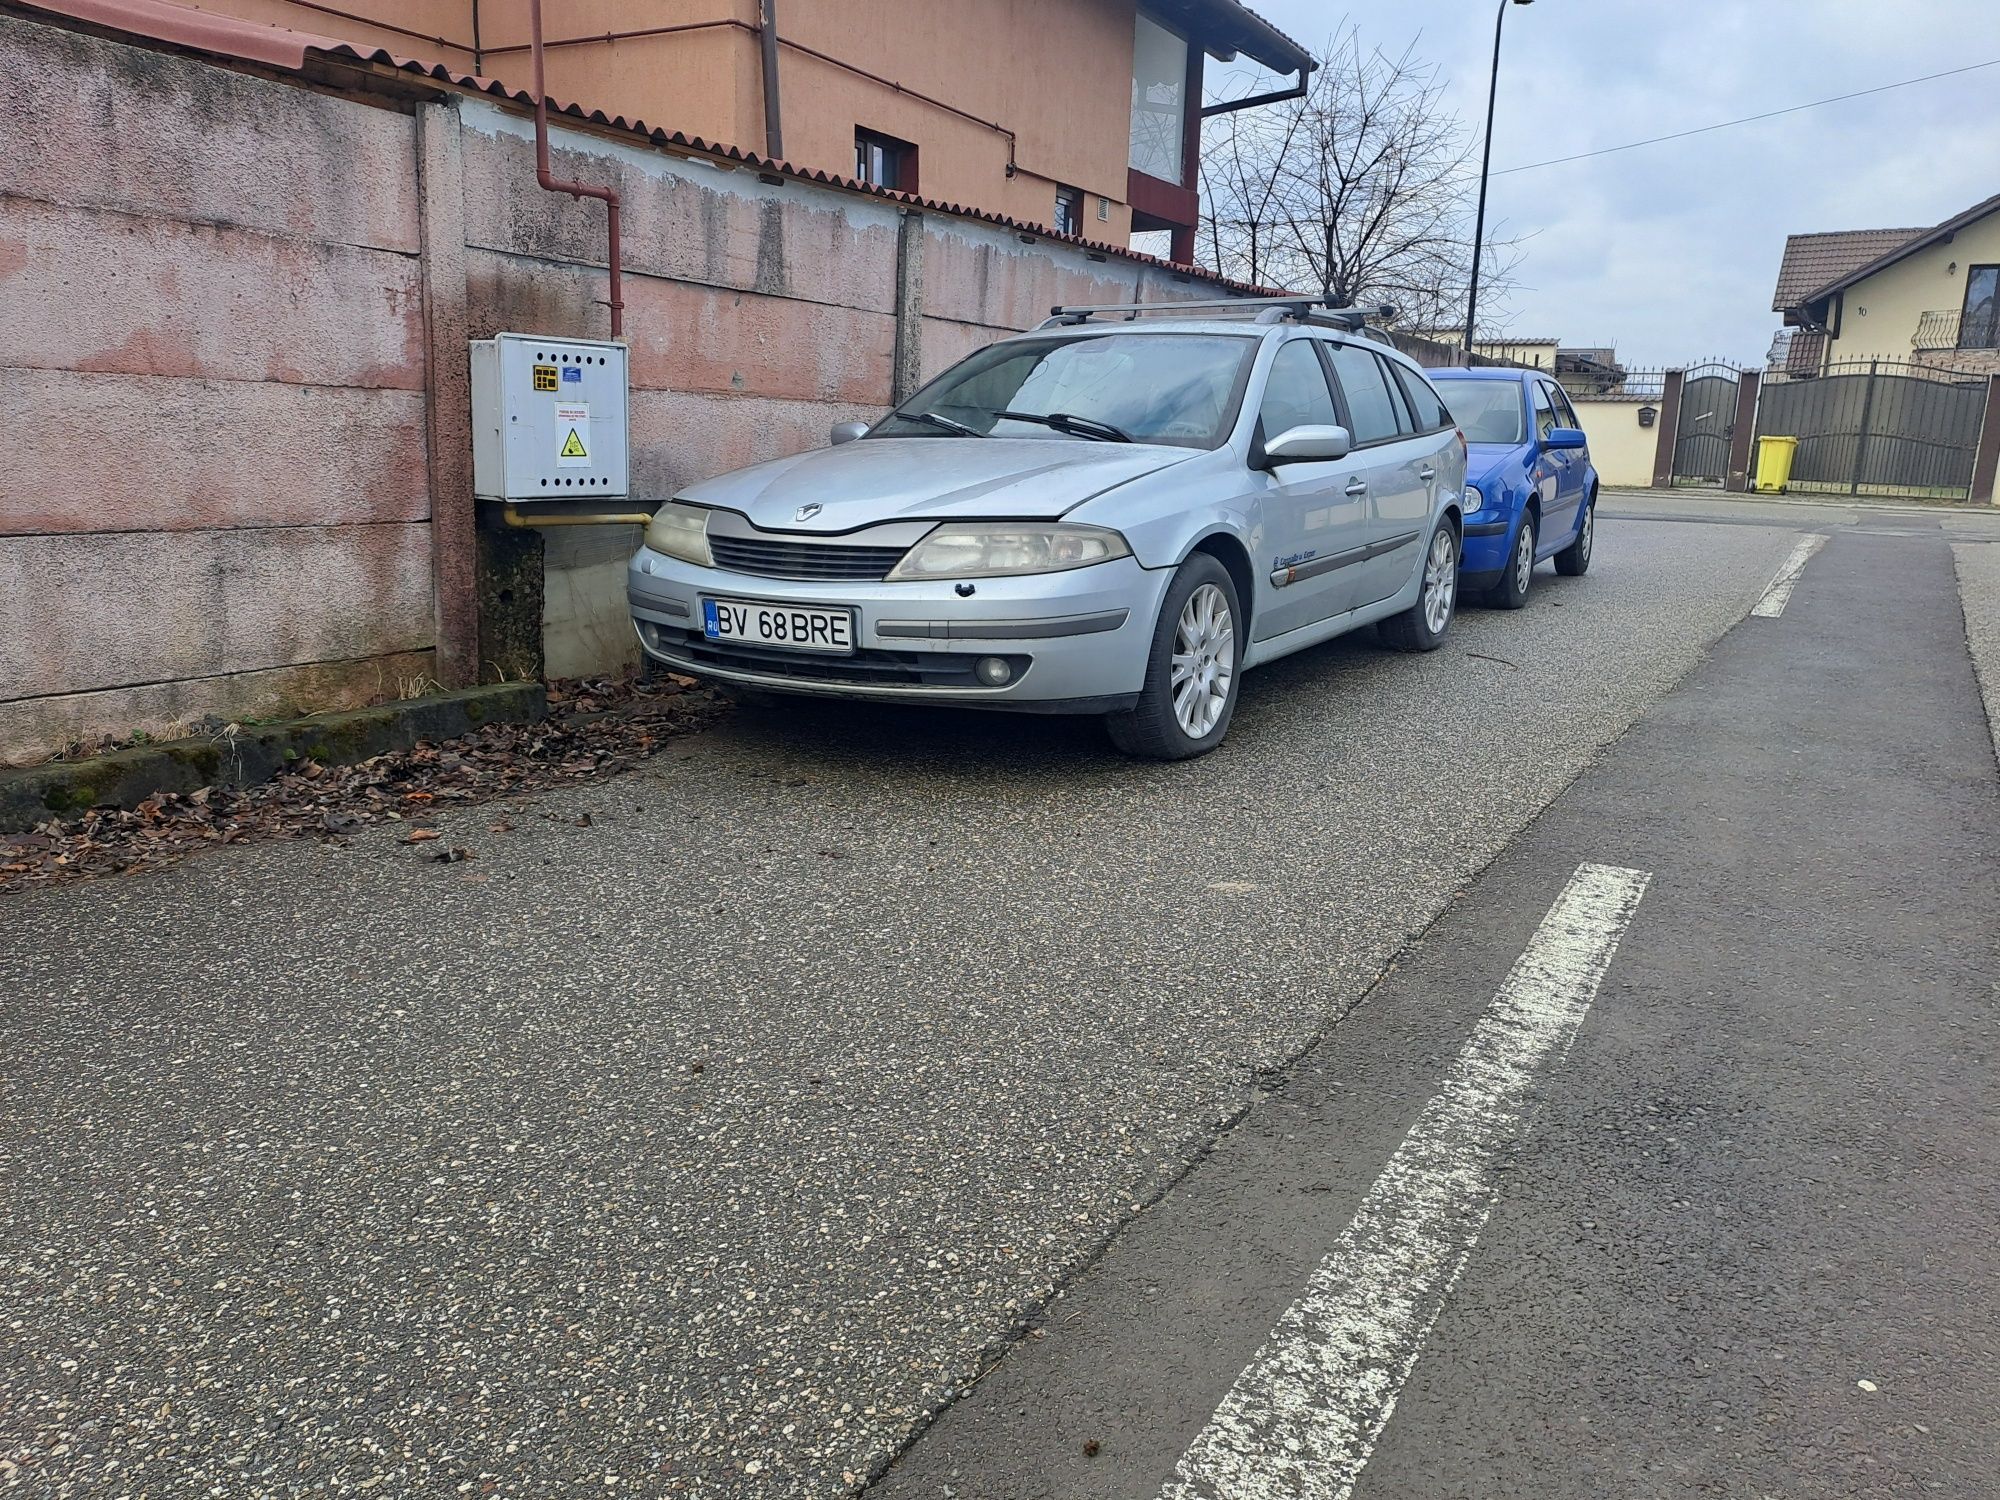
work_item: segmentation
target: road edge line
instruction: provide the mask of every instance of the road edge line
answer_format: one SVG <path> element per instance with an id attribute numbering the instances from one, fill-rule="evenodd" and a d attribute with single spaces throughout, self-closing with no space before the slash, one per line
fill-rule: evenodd
<path id="1" fill-rule="evenodd" d="M 1810 560 L 1829 540 L 1827 533 L 1814 533 L 1802 537 L 1749 613 L 1755 618 L 1777 618 L 1781 616 L 1792 593 Z"/>
<path id="2" fill-rule="evenodd" d="M 1651 873 L 1585 862 L 1574 872 L 1476 1025 L 1454 1064 L 1327 1255 L 1179 1461 L 1159 1500 L 1347 1500 L 1498 1197 L 1495 1165 L 1531 1115 L 1540 1074 L 1567 1054 L 1651 879 Z"/>

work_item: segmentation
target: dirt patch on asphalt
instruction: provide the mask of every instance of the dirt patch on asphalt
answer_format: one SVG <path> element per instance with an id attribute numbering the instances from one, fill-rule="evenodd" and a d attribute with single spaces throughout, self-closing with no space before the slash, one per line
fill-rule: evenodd
<path id="1" fill-rule="evenodd" d="M 212 848 L 282 838 L 309 838 L 338 843 L 369 824 L 400 823 L 410 828 L 406 841 L 433 848 L 440 859 L 467 859 L 469 851 L 446 847 L 431 826 L 442 808 L 483 803 L 617 774 L 639 763 L 669 740 L 701 728 L 725 709 L 715 692 L 683 676 L 646 683 L 631 677 L 555 681 L 548 686 L 548 718 L 536 724 L 491 724 L 465 736 L 338 767 L 308 761 L 262 785 L 247 788 L 207 787 L 188 793 L 159 793 L 132 809 L 97 808 L 71 819 L 45 821 L 30 833 L 0 834 L 0 892 L 158 869 Z"/>

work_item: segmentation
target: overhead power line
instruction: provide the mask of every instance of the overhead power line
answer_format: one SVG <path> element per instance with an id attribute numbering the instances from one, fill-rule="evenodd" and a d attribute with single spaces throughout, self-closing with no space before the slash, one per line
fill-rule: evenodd
<path id="1" fill-rule="evenodd" d="M 1752 115 L 1609 147 L 1493 171 L 1490 175 L 1497 177 L 1629 150 L 1773 118 L 2000 65 L 2000 57 L 1910 79 Z"/>

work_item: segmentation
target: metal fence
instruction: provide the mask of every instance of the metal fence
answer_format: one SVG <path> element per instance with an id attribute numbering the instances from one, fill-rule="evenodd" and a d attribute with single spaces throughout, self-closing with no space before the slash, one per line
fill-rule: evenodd
<path id="1" fill-rule="evenodd" d="M 1721 362 L 1712 362 L 1687 369 L 1682 385 L 1671 478 L 1677 484 L 1712 485 L 1726 481 L 1734 432 L 1741 372 L 1734 366 Z"/>
<path id="2" fill-rule="evenodd" d="M 1879 359 L 1836 363 L 1817 375 L 1774 372 L 1765 378 L 1758 404 L 1755 431 L 1758 437 L 1783 435 L 1798 438 L 1789 480 L 1790 488 L 1826 492 L 1904 494 L 1961 497 L 1969 494 L 1988 380 L 1904 362 Z"/>
<path id="3" fill-rule="evenodd" d="M 1624 372 L 1623 378 L 1617 389 L 1605 394 L 1631 399 L 1659 402 L 1664 396 L 1666 370 L 1662 368 L 1632 369 L 1628 368 Z"/>

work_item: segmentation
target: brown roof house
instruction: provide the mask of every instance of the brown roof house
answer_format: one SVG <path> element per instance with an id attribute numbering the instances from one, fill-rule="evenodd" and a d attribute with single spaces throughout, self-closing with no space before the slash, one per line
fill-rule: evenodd
<path id="1" fill-rule="evenodd" d="M 1973 372 L 2000 370 L 2000 194 L 1929 227 L 1860 230 L 1797 234 L 1788 237 L 1772 304 L 1794 332 L 1784 366 L 1794 374 L 1820 373 L 1839 362 L 1876 359 L 1924 364 Z"/>
<path id="2" fill-rule="evenodd" d="M 1202 115 L 1300 91 L 1316 63 L 1306 48 L 1237 0 L 698 0 L 595 0 L 587 6 L 550 0 L 544 5 L 549 93 L 820 172 L 1123 247 L 1134 232 L 1171 231 L 1171 259 L 1192 262 L 1198 216 L 1196 168 Z M 203 0 L 200 10 L 322 33 L 525 88 L 532 78 L 526 0 Z M 1255 98 L 1203 109 L 1204 59 L 1248 59 L 1292 81 Z"/>

